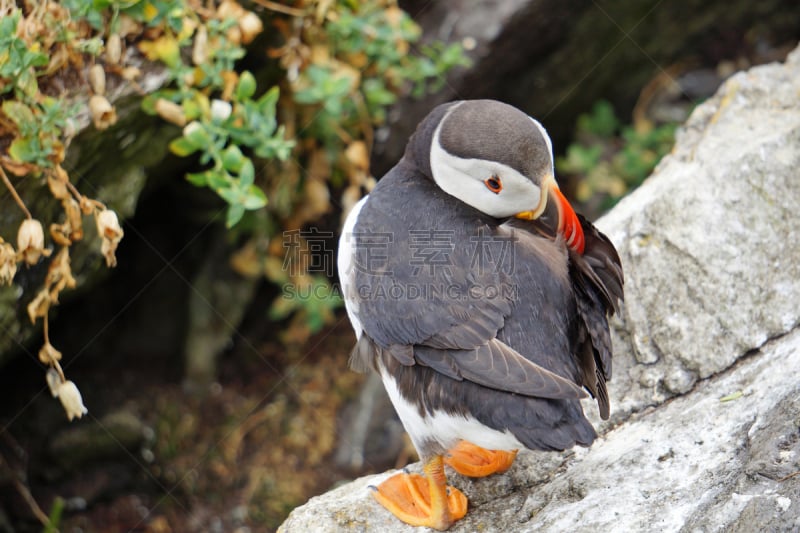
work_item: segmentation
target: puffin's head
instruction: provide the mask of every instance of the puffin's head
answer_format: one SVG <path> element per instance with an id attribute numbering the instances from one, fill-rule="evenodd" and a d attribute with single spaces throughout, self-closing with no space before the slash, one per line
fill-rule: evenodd
<path id="1" fill-rule="evenodd" d="M 559 189 L 554 177 L 554 165 L 550 138 L 540 123 L 512 106 L 491 100 L 472 100 L 451 104 L 444 113 L 439 111 L 441 118 L 431 136 L 430 153 L 430 169 L 433 180 L 444 191 L 480 211 L 495 218 L 515 217 L 534 221 L 553 208 L 558 212 L 552 214 L 553 223 L 557 218 L 557 228 L 572 250 L 583 252 L 584 238 L 580 223 L 574 211 Z"/>

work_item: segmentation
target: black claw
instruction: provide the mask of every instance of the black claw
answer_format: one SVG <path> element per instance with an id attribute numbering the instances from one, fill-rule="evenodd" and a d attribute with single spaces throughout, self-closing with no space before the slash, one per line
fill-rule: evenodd
<path id="1" fill-rule="evenodd" d="M 410 470 L 406 467 L 405 467 L 402 469 L 404 473 L 408 475 L 409 474 L 411 474 Z"/>
<path id="2" fill-rule="evenodd" d="M 369 485 L 367 488 L 373 491 L 378 492 L 378 488 L 377 487 L 373 485 Z"/>

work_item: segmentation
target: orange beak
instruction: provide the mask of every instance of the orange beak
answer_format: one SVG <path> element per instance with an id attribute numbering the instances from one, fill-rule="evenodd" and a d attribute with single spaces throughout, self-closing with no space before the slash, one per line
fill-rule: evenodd
<path id="1" fill-rule="evenodd" d="M 558 220 L 557 231 L 564 239 L 567 245 L 575 252 L 582 254 L 585 246 L 585 237 L 578 217 L 568 201 L 561 192 L 553 176 L 548 174 L 542 181 L 542 192 L 540 200 L 535 210 L 518 213 L 517 218 L 528 220 L 536 220 L 545 212 L 549 198 L 551 197 L 558 214 Z"/>

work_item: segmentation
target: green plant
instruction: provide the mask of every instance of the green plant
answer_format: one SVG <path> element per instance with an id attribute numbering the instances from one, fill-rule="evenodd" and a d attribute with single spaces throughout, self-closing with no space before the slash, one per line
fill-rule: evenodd
<path id="1" fill-rule="evenodd" d="M 15 11 L 0 20 L 0 77 L 8 81 L 0 90 L 0 94 L 13 91 L 17 97 L 32 98 L 38 93 L 38 85 L 35 71 L 35 67 L 45 67 L 48 63 L 48 58 L 46 54 L 33 48 L 29 48 L 26 42 L 18 36 L 18 28 L 21 17 L 21 11 Z"/>
<path id="2" fill-rule="evenodd" d="M 56 247 L 49 280 L 27 306 L 32 321 L 42 318 L 45 325 L 43 360 L 66 382 L 58 364 L 60 353 L 51 346 L 46 327 L 49 308 L 57 304 L 59 291 L 77 284 L 70 270 L 69 247 L 83 238 L 82 217 L 93 215 L 101 232 L 101 248 L 109 266 L 115 265 L 115 250 L 123 234 L 115 215 L 97 200 L 84 196 L 75 188 L 62 164 L 81 111 L 88 104 L 91 120 L 99 131 L 115 125 L 117 112 L 105 94 L 106 76 L 116 77 L 120 83 L 134 83 L 141 74 L 138 50 L 146 60 L 163 65 L 169 84 L 144 98 L 143 108 L 181 127 L 183 132 L 169 146 L 176 155 L 195 157 L 201 168 L 186 175 L 191 184 L 211 189 L 227 203 L 226 225 L 235 226 L 244 250 L 259 250 L 250 260 L 237 262 L 251 275 L 264 275 L 274 283 L 331 288 L 327 278 L 306 272 L 279 273 L 265 265 L 287 252 L 281 244 L 284 232 L 313 223 L 331 210 L 332 198 L 338 195 L 345 211 L 376 183 L 369 173 L 369 155 L 375 128 L 384 122 L 387 108 L 405 94 L 419 96 L 442 85 L 446 71 L 467 63 L 460 46 L 435 43 L 415 49 L 421 30 L 392 0 L 340 1 L 294 6 L 265 1 L 261 18 L 234 1 L 158 0 L 31 2 L 24 11 L 14 6 L 0 6 L 0 171 L 27 220 L 47 228 Z M 293 317 L 289 329 L 300 340 L 330 320 L 339 300 L 330 289 L 330 297 L 277 300 L 269 314 L 274 319 Z M 44 179 L 63 208 L 63 219 L 38 222 L 30 213 L 5 172 L 20 179 Z M 268 88 L 259 88 L 254 75 L 237 64 L 247 55 L 247 47 L 264 29 L 265 22 L 284 43 L 267 51 L 273 63 L 266 66 Z M 11 283 L 19 265 L 53 254 L 43 238 L 25 253 L 21 243 L 0 242 L 0 281 Z M 61 73 L 78 70 L 65 98 L 50 86 Z"/>
<path id="3" fill-rule="evenodd" d="M 26 307 L 31 323 L 42 321 L 44 342 L 38 358 L 47 368 L 45 376 L 53 397 L 59 398 L 70 420 L 86 413 L 79 390 L 65 375 L 60 363 L 63 355 L 51 344 L 48 323 L 50 309 L 58 303 L 62 290 L 76 288 L 77 282 L 71 270 L 70 248 L 84 237 L 83 225 L 85 216 L 93 216 L 100 239 L 100 249 L 109 267 L 116 264 L 115 250 L 123 235 L 116 214 L 99 201 L 81 194 L 70 181 L 68 173 L 61 166 L 82 103 L 47 94 L 52 75 L 74 62 L 83 61 L 87 54 L 99 55 L 98 41 L 90 32 L 69 18 L 67 8 L 57 4 L 29 2 L 25 13 L 14 5 L 0 7 L 0 144 L 0 178 L 24 216 L 16 235 L 16 248 L 0 236 L 0 284 L 11 284 L 20 265 L 33 266 L 50 257 L 45 280 Z M 19 179 L 44 181 L 51 195 L 62 207 L 62 221 L 46 220 L 44 225 L 29 209 L 18 193 L 9 174 Z M 100 105 L 107 125 L 113 117 L 113 110 L 103 95 L 105 78 L 102 69 L 94 75 L 94 94 L 89 107 Z M 45 236 L 46 228 L 57 249 L 47 246 Z"/>
<path id="4" fill-rule="evenodd" d="M 556 165 L 560 173 L 580 177 L 575 198 L 580 202 L 586 202 L 591 198 L 601 198 L 601 209 L 607 209 L 614 205 L 620 198 L 639 185 L 652 171 L 663 156 L 672 148 L 677 124 L 668 123 L 655 126 L 649 123 L 634 125 L 623 125 L 617 117 L 611 104 L 602 100 L 595 103 L 591 111 L 579 116 L 576 127 L 576 141 L 568 146 L 565 155 L 557 158 Z"/>

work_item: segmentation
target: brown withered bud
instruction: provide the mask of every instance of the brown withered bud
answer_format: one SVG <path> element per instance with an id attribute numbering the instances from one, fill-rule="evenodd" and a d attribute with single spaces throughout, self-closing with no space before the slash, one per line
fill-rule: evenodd
<path id="1" fill-rule="evenodd" d="M 260 18 L 254 12 L 248 12 L 240 18 L 238 24 L 241 34 L 241 42 L 244 44 L 250 44 L 255 38 L 255 37 L 263 31 L 263 24 Z"/>
<path id="2" fill-rule="evenodd" d="M 109 64 L 118 65 L 121 58 L 121 50 L 122 48 L 120 35 L 115 33 L 108 36 L 106 44 L 106 49 L 105 54 L 106 60 Z"/>
<path id="3" fill-rule="evenodd" d="M 79 199 L 79 203 L 81 211 L 85 215 L 89 215 L 95 212 L 95 204 L 92 200 L 85 196 L 81 196 Z"/>
<path id="4" fill-rule="evenodd" d="M 112 267 L 116 266 L 116 261 L 115 252 L 118 244 L 124 235 L 124 233 L 119 223 L 118 218 L 115 212 L 109 209 L 105 209 L 96 214 L 96 221 L 98 233 L 102 237 L 101 251 L 105 258 L 108 267 Z"/>
<path id="5" fill-rule="evenodd" d="M 200 26 L 194 38 L 192 53 L 192 60 L 193 64 L 199 66 L 205 64 L 208 59 L 208 33 L 205 26 Z"/>
<path id="6" fill-rule="evenodd" d="M 89 69 L 88 79 L 92 90 L 96 95 L 104 95 L 106 88 L 106 76 L 105 71 L 102 65 L 96 64 Z"/>
<path id="7" fill-rule="evenodd" d="M 59 200 L 63 200 L 70 197 L 67 185 L 66 173 L 59 165 L 54 172 L 47 172 L 47 183 L 52 195 Z"/>
<path id="8" fill-rule="evenodd" d="M 99 130 L 104 130 L 116 123 L 117 119 L 116 111 L 105 96 L 95 94 L 90 98 L 89 103 L 90 114 L 95 127 Z"/>
<path id="9" fill-rule="evenodd" d="M 29 265 L 37 264 L 42 256 L 48 257 L 52 251 L 44 249 L 44 233 L 41 223 L 35 219 L 26 219 L 19 227 L 17 239 L 17 245 L 18 253 L 22 259 Z"/>
<path id="10" fill-rule="evenodd" d="M 63 247 L 54 258 L 49 267 L 47 276 L 44 284 L 49 288 L 51 303 L 58 303 L 58 298 L 61 291 L 65 288 L 75 288 L 76 281 L 72 274 L 68 247 Z"/>
<path id="11" fill-rule="evenodd" d="M 2 238 L 0 238 L 0 286 L 6 284 L 11 285 L 13 279 L 17 270 L 17 259 L 15 250 L 11 244 L 4 242 Z"/>
<path id="12" fill-rule="evenodd" d="M 239 20 L 247 11 L 237 2 L 233 0 L 223 0 L 217 8 L 217 17 L 220 19 L 224 19 L 229 18 Z"/>
<path id="13" fill-rule="evenodd" d="M 128 81 L 132 81 L 141 76 L 142 72 L 138 67 L 133 66 L 129 66 L 122 69 L 120 76 L 124 79 Z"/>
<path id="14" fill-rule="evenodd" d="M 61 360 L 62 356 L 61 352 L 56 349 L 47 341 L 44 346 L 40 350 L 38 355 L 40 361 L 44 364 L 50 365 L 56 362 Z"/>
<path id="15" fill-rule="evenodd" d="M 232 44 L 237 45 L 242 44 L 243 37 L 242 32 L 239 26 L 232 26 L 227 30 L 226 35 L 227 40 L 231 42 Z"/>
<path id="16" fill-rule="evenodd" d="M 181 127 L 185 126 L 187 120 L 184 112 L 182 106 L 179 105 L 169 100 L 160 97 L 155 104 L 155 111 L 165 120 Z"/>
<path id="17" fill-rule="evenodd" d="M 72 242 L 69 236 L 71 232 L 71 229 L 68 223 L 60 224 L 54 224 L 56 223 L 50 225 L 50 235 L 56 245 L 63 246 L 70 246 Z"/>
<path id="18" fill-rule="evenodd" d="M 83 239 L 82 216 L 82 212 L 79 203 L 72 198 L 67 198 L 62 201 L 62 205 L 66 215 L 66 221 L 70 228 L 69 239 L 74 242 Z"/>
<path id="19" fill-rule="evenodd" d="M 36 319 L 44 316 L 48 313 L 51 302 L 49 291 L 45 288 L 38 292 L 36 296 L 28 305 L 27 310 L 30 319 L 32 323 L 35 323 Z"/>

